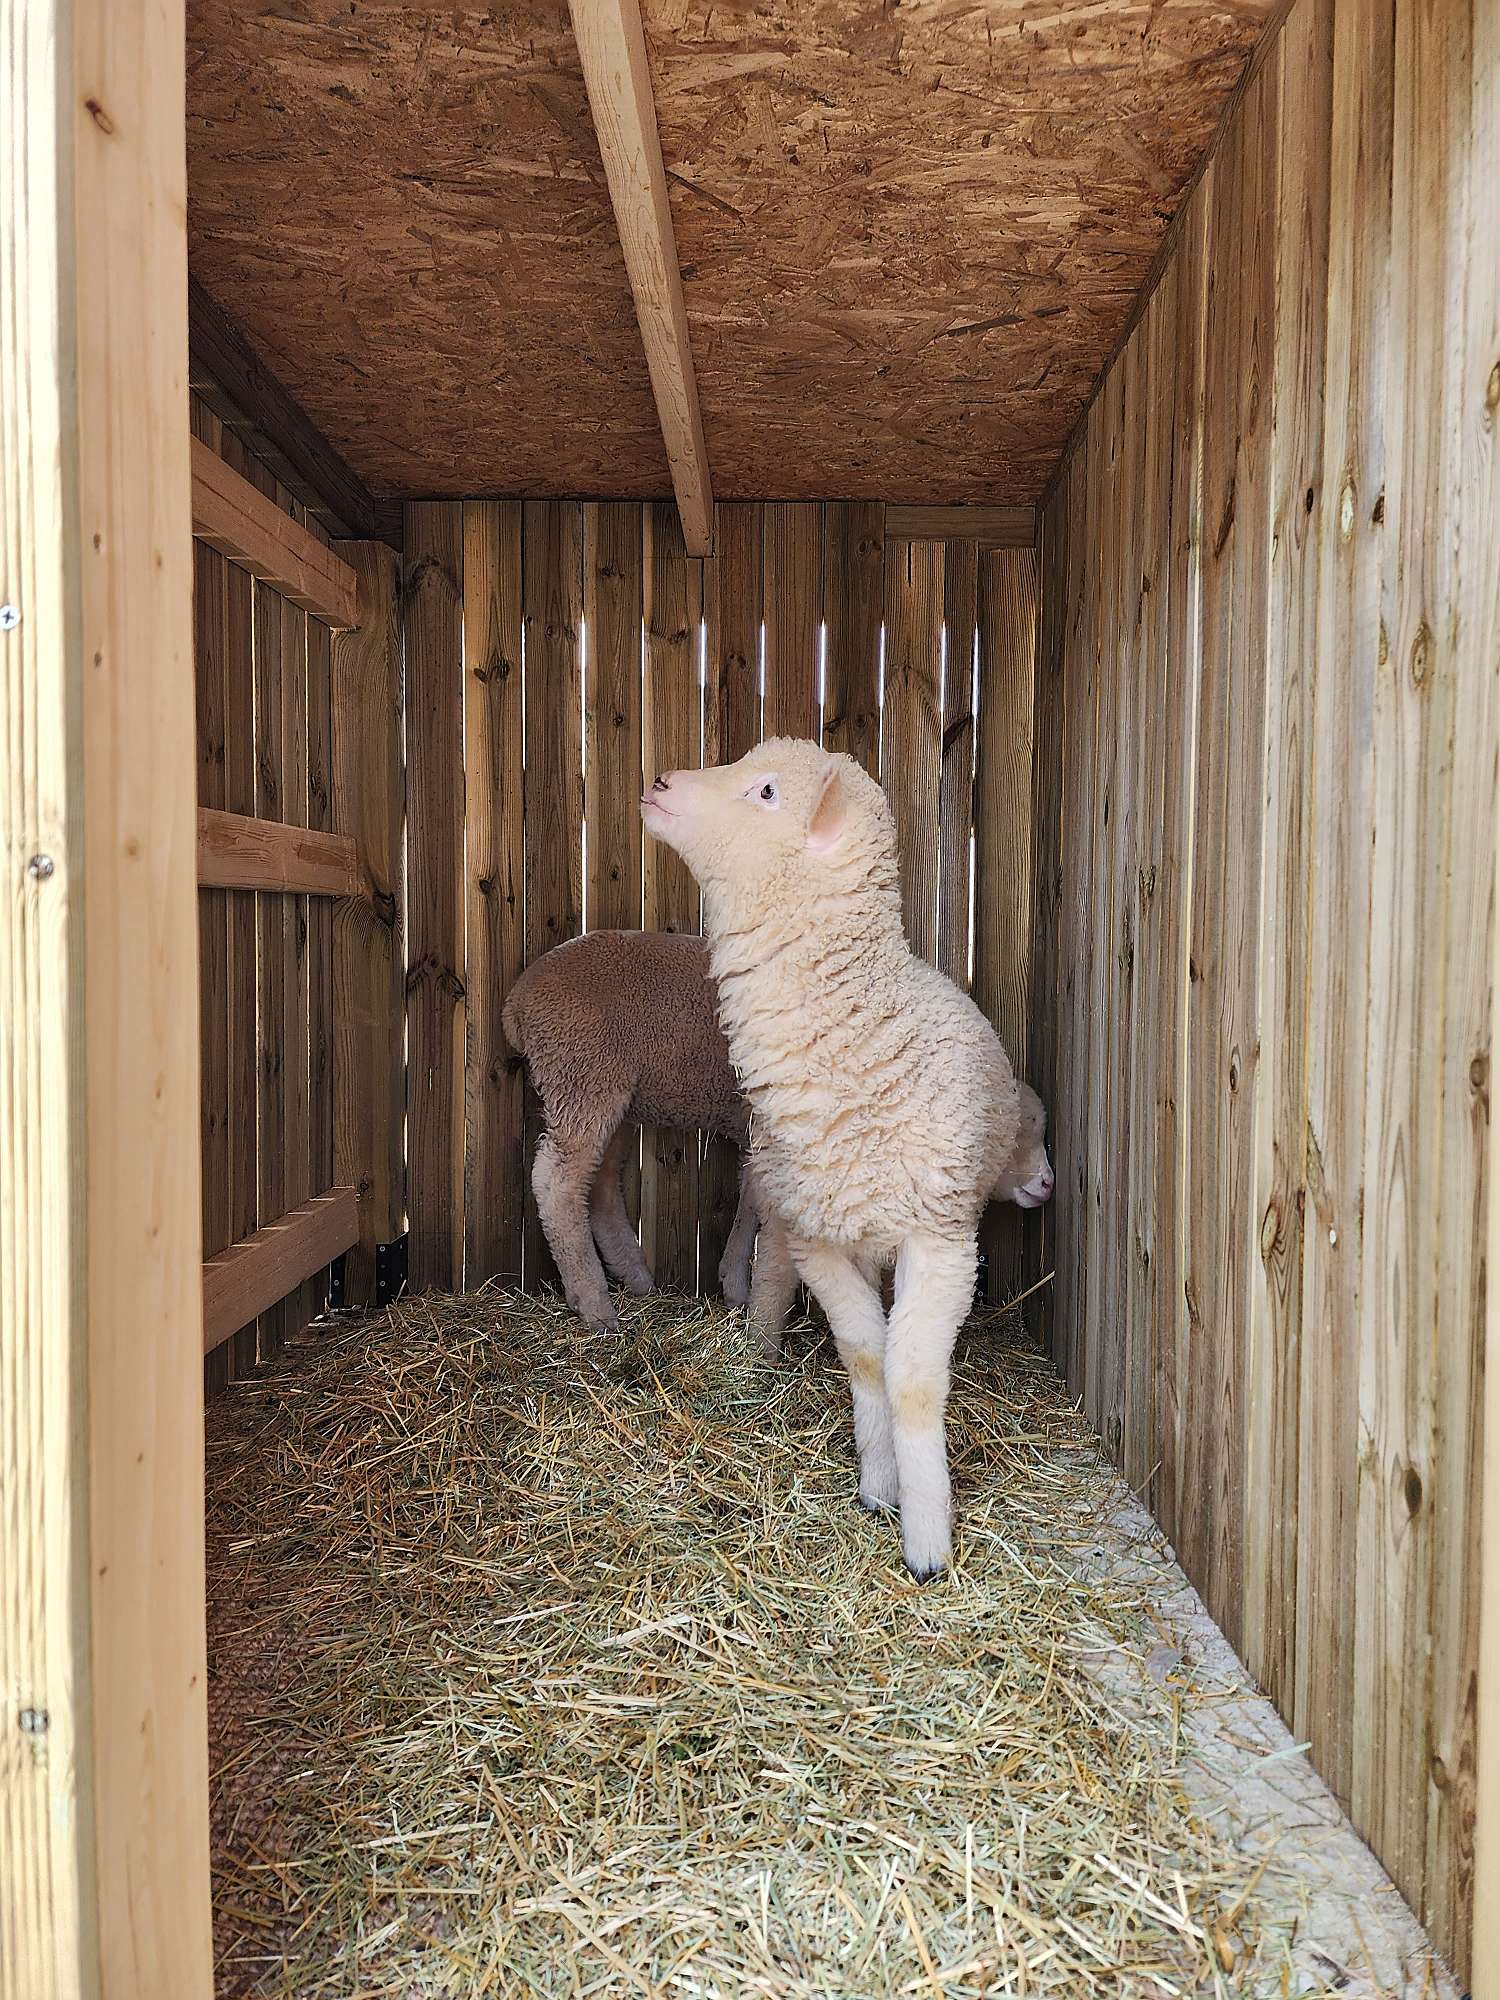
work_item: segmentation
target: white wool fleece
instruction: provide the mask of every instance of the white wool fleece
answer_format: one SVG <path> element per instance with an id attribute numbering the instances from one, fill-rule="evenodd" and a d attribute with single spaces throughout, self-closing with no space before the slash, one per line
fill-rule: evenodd
<path id="1" fill-rule="evenodd" d="M 705 928 L 719 989 L 721 1020 L 752 1111 L 752 1142 L 759 1184 L 795 1233 L 890 1259 L 912 1234 L 960 1240 L 973 1235 L 982 1209 L 1014 1153 L 1022 1119 L 1016 1080 L 1004 1047 L 979 1009 L 944 976 L 911 953 L 902 930 L 895 829 L 883 790 L 853 759 L 805 741 L 773 738 L 731 766 L 675 773 L 647 793 L 642 815 L 649 831 L 682 854 L 705 891 Z"/>

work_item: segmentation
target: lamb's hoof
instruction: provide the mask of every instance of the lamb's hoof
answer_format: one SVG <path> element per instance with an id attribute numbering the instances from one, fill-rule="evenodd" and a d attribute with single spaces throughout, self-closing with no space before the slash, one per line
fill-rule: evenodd
<path id="1" fill-rule="evenodd" d="M 779 1332 L 758 1324 L 752 1318 L 752 1331 L 756 1336 L 760 1350 L 761 1357 L 769 1364 L 779 1363 L 783 1357 L 783 1344 Z"/>
<path id="2" fill-rule="evenodd" d="M 946 1564 L 940 1564 L 930 1567 L 917 1567 L 908 1560 L 906 1565 L 910 1574 L 918 1584 L 925 1585 L 943 1576 L 946 1572 Z"/>
<path id="3" fill-rule="evenodd" d="M 726 1303 L 736 1308 L 744 1308 L 750 1299 L 750 1282 L 748 1273 L 741 1267 L 726 1271 L 720 1270 L 721 1291 Z"/>
<path id="4" fill-rule="evenodd" d="M 602 1305 L 588 1305 L 574 1301 L 569 1301 L 580 1318 L 595 1332 L 614 1332 L 620 1330 L 620 1320 L 612 1304 L 607 1301 Z"/>
<path id="5" fill-rule="evenodd" d="M 945 1571 L 951 1557 L 951 1536 L 947 1524 L 913 1528 L 909 1522 L 903 1534 L 903 1554 L 907 1569 L 918 1583 L 926 1583 Z"/>
<path id="6" fill-rule="evenodd" d="M 654 1289 L 654 1280 L 649 1270 L 642 1273 L 627 1276 L 623 1281 L 626 1289 L 633 1297 L 644 1297 L 650 1295 Z"/>

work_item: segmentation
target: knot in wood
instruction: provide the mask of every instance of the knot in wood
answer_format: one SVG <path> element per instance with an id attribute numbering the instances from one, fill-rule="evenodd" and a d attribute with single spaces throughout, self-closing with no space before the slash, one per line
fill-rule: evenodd
<path id="1" fill-rule="evenodd" d="M 1279 1234 L 1280 1217 L 1274 1200 L 1268 1204 L 1263 1219 L 1260 1236 L 1261 1249 L 1263 1257 L 1269 1259 L 1275 1249 Z"/>
<path id="2" fill-rule="evenodd" d="M 1402 1477 L 1402 1493 L 1409 1515 L 1414 1517 L 1420 1509 L 1423 1501 L 1423 1484 L 1420 1474 L 1414 1466 L 1408 1465 Z"/>
<path id="3" fill-rule="evenodd" d="M 1356 514 L 1356 495 L 1352 477 L 1346 475 L 1340 491 L 1339 524 L 1340 539 L 1347 543 L 1352 536 Z"/>
<path id="4" fill-rule="evenodd" d="M 1410 671 L 1413 685 L 1419 688 L 1423 686 L 1428 678 L 1431 664 L 1432 636 L 1425 620 L 1420 623 L 1413 642 L 1410 663 Z"/>

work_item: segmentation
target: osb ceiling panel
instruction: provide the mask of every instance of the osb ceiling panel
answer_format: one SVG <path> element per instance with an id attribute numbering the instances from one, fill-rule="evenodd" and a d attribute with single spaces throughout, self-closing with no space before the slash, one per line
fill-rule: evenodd
<path id="1" fill-rule="evenodd" d="M 659 118 L 711 462 L 720 491 L 915 500 L 1023 500 L 1038 495 L 1115 340 L 1181 194 L 1276 0 L 904 0 L 644 0 Z"/>
<path id="2" fill-rule="evenodd" d="M 625 497 L 670 492 L 669 474 L 565 0 L 526 0 L 516 5 L 407 5 L 388 0 L 187 0 L 189 252 L 194 274 L 243 327 L 285 385 L 376 494 L 577 493 Z"/>
<path id="3" fill-rule="evenodd" d="M 1116 336 L 1230 90 L 1277 0 L 642 0 L 712 473 L 719 497 L 868 497 L 917 502 L 1026 500 L 1037 496 Z M 424 7 L 387 0 L 188 0 L 190 253 L 196 275 L 245 328 L 287 386 L 377 493 L 664 494 L 669 476 L 564 0 Z"/>

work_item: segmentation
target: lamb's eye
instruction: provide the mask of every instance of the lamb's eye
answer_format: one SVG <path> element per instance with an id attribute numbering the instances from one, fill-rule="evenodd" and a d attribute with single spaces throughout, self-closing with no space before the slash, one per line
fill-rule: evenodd
<path id="1" fill-rule="evenodd" d="M 759 796 L 765 802 L 774 802 L 776 797 L 776 788 L 774 782 L 768 781 L 760 787 Z"/>

